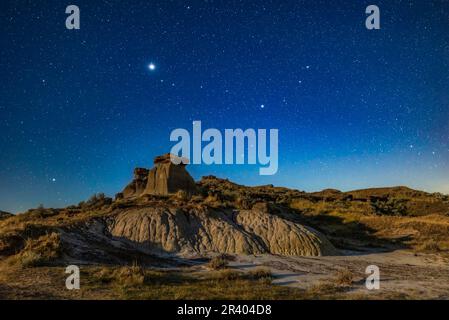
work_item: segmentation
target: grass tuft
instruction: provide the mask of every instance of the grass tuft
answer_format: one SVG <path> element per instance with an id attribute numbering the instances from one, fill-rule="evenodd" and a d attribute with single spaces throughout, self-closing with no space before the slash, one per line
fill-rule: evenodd
<path id="1" fill-rule="evenodd" d="M 338 271 L 337 272 L 334 279 L 333 280 L 334 283 L 339 286 L 350 286 L 353 284 L 355 276 L 353 272 L 347 268 L 343 269 Z"/>
<path id="2" fill-rule="evenodd" d="M 36 239 L 26 239 L 25 246 L 21 252 L 13 259 L 23 267 L 33 267 L 47 265 L 49 264 L 59 257 L 61 252 L 61 243 L 60 238 L 58 233 L 52 232 L 54 233 L 47 234 Z"/>
<path id="3" fill-rule="evenodd" d="M 208 266 L 209 268 L 213 270 L 219 270 L 227 268 L 228 264 L 228 260 L 225 255 L 219 255 L 214 257 L 209 261 Z"/>

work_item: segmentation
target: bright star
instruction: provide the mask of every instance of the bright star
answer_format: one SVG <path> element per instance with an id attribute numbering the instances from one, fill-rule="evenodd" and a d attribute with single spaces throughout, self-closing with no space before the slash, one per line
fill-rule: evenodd
<path id="1" fill-rule="evenodd" d="M 151 63 L 148 65 L 148 68 L 152 71 L 154 71 L 156 68 L 155 64 Z"/>

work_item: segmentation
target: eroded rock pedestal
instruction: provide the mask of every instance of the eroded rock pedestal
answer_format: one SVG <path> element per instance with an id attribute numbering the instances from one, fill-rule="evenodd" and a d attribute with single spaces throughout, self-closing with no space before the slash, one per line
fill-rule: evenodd
<path id="1" fill-rule="evenodd" d="M 197 189 L 194 181 L 186 169 L 186 161 L 184 161 L 179 164 L 172 163 L 170 154 L 164 154 L 166 155 L 156 157 L 154 161 L 154 167 L 150 170 L 143 168 L 136 168 L 134 172 L 134 177 L 132 182 L 126 186 L 124 190 L 116 196 L 117 199 L 136 197 L 147 194 L 154 195 L 166 195 L 173 194 L 181 190 L 190 195 L 195 194 Z"/>
<path id="2" fill-rule="evenodd" d="M 185 168 L 186 165 L 182 162 L 177 165 L 172 163 L 169 153 L 155 158 L 154 163 L 155 167 L 149 171 L 148 175 L 147 184 L 143 194 L 167 195 L 175 193 L 181 190 L 191 195 L 196 193 L 196 186 L 193 179 Z"/>

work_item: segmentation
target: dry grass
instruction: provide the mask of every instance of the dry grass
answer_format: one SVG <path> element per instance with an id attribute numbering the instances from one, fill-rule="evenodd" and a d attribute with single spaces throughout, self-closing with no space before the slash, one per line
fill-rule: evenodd
<path id="1" fill-rule="evenodd" d="M 440 243 L 432 239 L 430 239 L 425 241 L 420 245 L 417 245 L 416 247 L 416 251 L 419 252 L 425 252 L 434 253 L 442 251 L 440 247 Z"/>
<path id="2" fill-rule="evenodd" d="M 364 218 L 359 221 L 376 230 L 378 236 L 386 238 L 391 238 L 404 237 L 408 238 L 404 244 L 418 251 L 437 252 L 449 250 L 449 217 L 440 215 L 427 215 L 429 216 L 417 217 L 389 217 L 378 217 Z"/>
<path id="3" fill-rule="evenodd" d="M 337 298 L 338 293 L 342 291 L 341 287 L 336 285 L 336 284 L 329 281 L 325 282 L 321 281 L 316 284 L 313 285 L 306 290 L 306 294 L 309 299 L 322 299 L 326 297 L 331 299 L 336 298 Z"/>
<path id="4" fill-rule="evenodd" d="M 319 282 L 313 285 L 306 290 L 307 295 L 312 299 L 321 299 L 325 297 L 330 298 L 340 298 L 350 289 L 353 284 L 355 280 L 355 274 L 351 271 L 347 267 L 336 272 L 334 276 L 328 279 L 319 281 Z"/>
<path id="5" fill-rule="evenodd" d="M 212 274 L 210 277 L 210 279 L 221 280 L 227 280 L 225 281 L 236 280 L 242 278 L 242 274 L 241 272 L 229 269 L 224 269 L 226 270 L 221 270 L 217 272 Z"/>
<path id="6" fill-rule="evenodd" d="M 327 201 L 313 202 L 307 199 L 295 199 L 291 204 L 292 208 L 298 211 L 303 222 L 312 226 L 323 232 L 337 246 L 344 247 L 351 243 L 357 246 L 372 246 L 397 245 L 402 248 L 406 247 L 418 251 L 435 252 L 449 251 L 449 216 L 441 214 L 432 214 L 416 216 L 402 216 L 376 215 L 372 213 L 368 202 L 346 201 Z"/>
<path id="7" fill-rule="evenodd" d="M 146 277 L 145 270 L 137 265 L 134 265 L 130 267 L 123 267 L 116 270 L 114 276 L 121 285 L 132 287 L 133 286 L 137 286 L 142 285 L 145 283 Z"/>
<path id="8" fill-rule="evenodd" d="M 214 257 L 209 261 L 208 266 L 210 269 L 215 270 L 225 269 L 228 265 L 228 261 L 225 255 L 219 255 Z"/>
<path id="9" fill-rule="evenodd" d="M 355 279 L 355 275 L 352 271 L 347 268 L 337 271 L 337 272 L 334 278 L 330 280 L 332 282 L 339 286 L 351 286 L 353 283 Z"/>
<path id="10" fill-rule="evenodd" d="M 254 270 L 248 272 L 248 276 L 252 279 L 266 279 L 271 281 L 273 276 L 271 271 L 267 268 L 266 268 L 261 267 Z"/>
<path id="11" fill-rule="evenodd" d="M 81 291 L 65 291 L 64 282 L 66 275 L 63 268 L 53 267 L 44 267 L 34 268 L 31 274 L 23 269 L 19 269 L 3 273 L 5 278 L 0 281 L 8 284 L 8 290 L 2 292 L 0 287 L 0 295 L 7 299 L 15 298 L 24 299 L 46 298 L 59 299 L 147 299 L 153 300 L 164 299 L 190 299 L 194 300 L 213 299 L 235 299 L 239 300 L 254 299 L 266 299 L 270 300 L 283 299 L 300 299 L 304 298 L 302 290 L 271 285 L 263 281 L 250 279 L 242 273 L 230 270 L 214 271 L 206 274 L 193 272 L 188 270 L 182 271 L 162 271 L 147 269 L 135 269 L 131 267 L 86 267 L 81 268 Z"/>
<path id="12" fill-rule="evenodd" d="M 61 244 L 59 236 L 57 233 L 51 233 L 40 237 L 36 239 L 28 239 L 23 250 L 12 259 L 12 261 L 18 263 L 23 267 L 32 267 L 44 265 L 48 264 L 52 262 L 60 256 L 61 250 Z"/>
<path id="13" fill-rule="evenodd" d="M 267 300 L 340 299 L 419 299 L 423 296 L 391 292 L 392 291 L 368 292 L 352 291 L 353 287 L 337 284 L 334 278 L 321 281 L 307 289 L 303 289 L 274 285 L 265 280 L 266 272 L 257 272 L 257 276 L 251 276 L 246 273 L 227 269 L 223 270 L 207 272 L 198 272 L 188 268 L 170 271 L 147 269 L 134 265 L 127 267 L 99 266 L 81 266 L 81 290 L 70 291 L 65 289 L 65 280 L 67 276 L 63 267 L 36 267 L 31 270 L 9 266 L 0 261 L 0 298 L 5 299 L 91 299 L 98 300 L 121 299 L 155 300 L 162 299 L 183 299 L 194 300 L 215 299 L 256 300 L 263 299 Z"/>
<path id="14" fill-rule="evenodd" d="M 183 202 L 190 200 L 191 196 L 191 195 L 187 193 L 187 192 L 183 190 L 180 190 L 176 192 L 176 193 L 173 197 L 177 200 Z"/>

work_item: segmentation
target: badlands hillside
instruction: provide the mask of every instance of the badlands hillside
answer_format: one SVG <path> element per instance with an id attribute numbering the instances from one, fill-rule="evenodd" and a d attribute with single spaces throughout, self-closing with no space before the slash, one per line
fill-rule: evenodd
<path id="1" fill-rule="evenodd" d="M 1 211 L 0 212 L 0 220 L 8 217 L 12 216 L 12 214 L 7 212 Z"/>
<path id="2" fill-rule="evenodd" d="M 276 280 L 288 271 L 308 276 L 336 272 L 349 273 L 345 276 L 352 279 L 365 270 L 359 256 L 380 254 L 380 265 L 387 255 L 404 251 L 408 258 L 391 256 L 397 277 L 412 263 L 428 269 L 408 271 L 440 281 L 433 273 L 449 280 L 449 271 L 440 264 L 447 266 L 449 245 L 449 196 L 440 194 L 432 194 L 403 187 L 372 189 L 343 192 L 331 189 L 311 193 L 271 186 L 246 187 L 209 175 L 195 183 L 183 165 L 172 165 L 169 154 L 155 158 L 153 169 L 135 168 L 133 180 L 113 199 L 101 194 L 94 195 L 87 201 L 63 209 L 37 208 L 15 216 L 0 212 L 0 297 L 13 298 L 168 298 L 197 298 L 191 290 L 179 292 L 179 283 L 191 286 L 201 280 L 210 281 L 202 290 L 209 290 L 224 284 L 203 279 L 204 272 L 193 278 L 173 280 L 173 275 L 165 278 L 166 274 L 153 274 L 170 294 L 158 296 L 148 292 L 154 284 L 146 282 L 148 272 L 170 268 L 193 268 L 197 271 L 233 267 L 237 271 L 246 274 L 241 267 L 246 264 L 269 267 L 264 271 L 254 271 L 271 280 L 254 284 L 255 278 L 224 275 L 226 280 L 239 282 L 244 291 L 239 294 L 229 287 L 217 289 L 212 297 L 254 298 L 250 290 L 268 298 L 320 298 L 333 297 L 338 291 L 316 290 L 316 282 L 307 288 L 295 288 L 287 282 Z M 51 273 L 70 264 L 87 266 L 86 276 L 95 290 L 86 291 L 85 296 L 77 296 L 72 293 L 61 293 L 52 286 L 64 277 L 63 273 Z M 130 296 L 103 288 L 111 285 L 117 278 L 139 279 Z M 449 287 L 434 291 L 430 296 L 444 297 Z M 393 287 L 389 292 L 396 298 L 398 291 Z M 303 283 L 308 284 L 313 278 L 303 278 Z M 35 284 L 36 277 L 45 282 Z M 23 270 L 34 270 L 31 274 Z"/>

